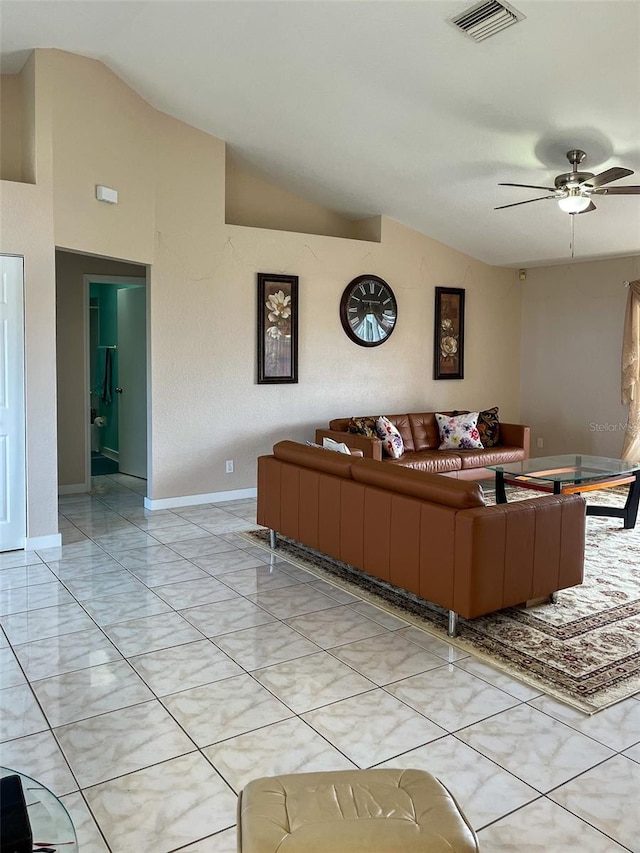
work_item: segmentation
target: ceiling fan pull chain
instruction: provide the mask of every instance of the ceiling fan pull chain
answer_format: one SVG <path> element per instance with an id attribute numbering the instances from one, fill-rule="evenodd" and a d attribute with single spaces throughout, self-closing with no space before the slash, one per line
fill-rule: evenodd
<path id="1" fill-rule="evenodd" d="M 570 221 L 571 223 L 570 228 L 570 238 L 571 258 L 573 259 L 575 256 L 575 214 L 570 214 Z"/>

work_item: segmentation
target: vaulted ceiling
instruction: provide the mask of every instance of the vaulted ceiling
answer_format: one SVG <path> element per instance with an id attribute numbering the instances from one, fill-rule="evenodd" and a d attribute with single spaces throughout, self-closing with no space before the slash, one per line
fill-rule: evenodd
<path id="1" fill-rule="evenodd" d="M 640 184 L 640 3 L 611 0 L 515 0 L 523 20 L 478 44 L 462 34 L 447 19 L 474 4 L 433 0 L 306 0 L 279 2 L 271 0 L 123 0 L 1 0 L 0 9 L 2 71 L 17 72 L 33 47 L 54 47 L 100 59 L 152 105 L 226 141 L 233 156 L 257 174 L 293 192 L 353 218 L 382 213 L 459 250 L 492 264 L 524 267 L 570 261 L 570 223 L 575 222 L 575 261 L 640 253 L 640 195 L 598 196 L 594 212 L 573 217 L 560 211 L 555 201 L 542 201 L 497 211 L 494 207 L 543 195 L 540 191 L 497 186 L 500 180 L 552 187 L 554 175 L 571 170 L 564 153 L 578 147 L 588 152 L 581 169 L 595 172 L 621 165 L 637 172 L 614 185 Z"/>

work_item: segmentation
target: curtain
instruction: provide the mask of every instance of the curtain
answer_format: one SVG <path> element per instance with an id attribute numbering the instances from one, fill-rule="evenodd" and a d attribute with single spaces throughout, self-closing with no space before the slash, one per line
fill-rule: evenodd
<path id="1" fill-rule="evenodd" d="M 630 405 L 621 455 L 623 459 L 634 461 L 640 460 L 640 279 L 629 283 L 629 288 L 624 323 L 622 353 L 622 382 L 621 395 L 622 403 Z"/>

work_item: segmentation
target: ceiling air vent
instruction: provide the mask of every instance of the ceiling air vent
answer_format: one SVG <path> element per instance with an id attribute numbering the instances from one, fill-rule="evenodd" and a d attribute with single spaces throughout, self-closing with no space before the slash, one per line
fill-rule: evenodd
<path id="1" fill-rule="evenodd" d="M 523 14 L 506 4 L 497 0 L 489 0 L 489 2 L 481 2 L 448 20 L 467 36 L 477 42 L 482 41 L 524 18 Z"/>

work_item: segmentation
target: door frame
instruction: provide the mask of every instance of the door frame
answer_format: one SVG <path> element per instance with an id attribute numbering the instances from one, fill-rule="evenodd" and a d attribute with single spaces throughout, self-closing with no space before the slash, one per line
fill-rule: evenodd
<path id="1" fill-rule="evenodd" d="M 20 426 L 19 454 L 21 458 L 21 465 L 22 475 L 18 498 L 18 503 L 21 510 L 21 524 L 22 544 L 18 546 L 9 548 L 8 551 L 17 550 L 26 550 L 28 543 L 28 531 L 29 497 L 27 471 L 27 420 L 26 343 L 26 310 L 25 259 L 24 255 L 7 252 L 1 252 L 0 257 L 19 260 L 21 277 L 19 282 L 20 296 L 20 319 L 19 350 L 21 361 L 21 377 L 18 383 L 21 391 L 21 412 L 22 420 Z M 7 364 L 5 368 L 9 374 L 9 365 Z M 10 471 L 6 471 L 7 475 L 10 478 Z"/>
<path id="2" fill-rule="evenodd" d="M 146 400 L 147 466 L 147 492 L 150 492 L 151 468 L 151 437 L 150 408 L 150 322 L 149 299 L 149 275 L 147 271 L 147 277 L 97 275 L 87 274 L 83 275 L 83 306 L 84 328 L 84 368 L 83 373 L 84 395 L 84 408 L 85 418 L 90 409 L 90 284 L 119 284 L 145 287 L 146 305 Z M 91 424 L 90 419 L 85 421 L 85 491 L 89 492 L 91 487 Z"/>

